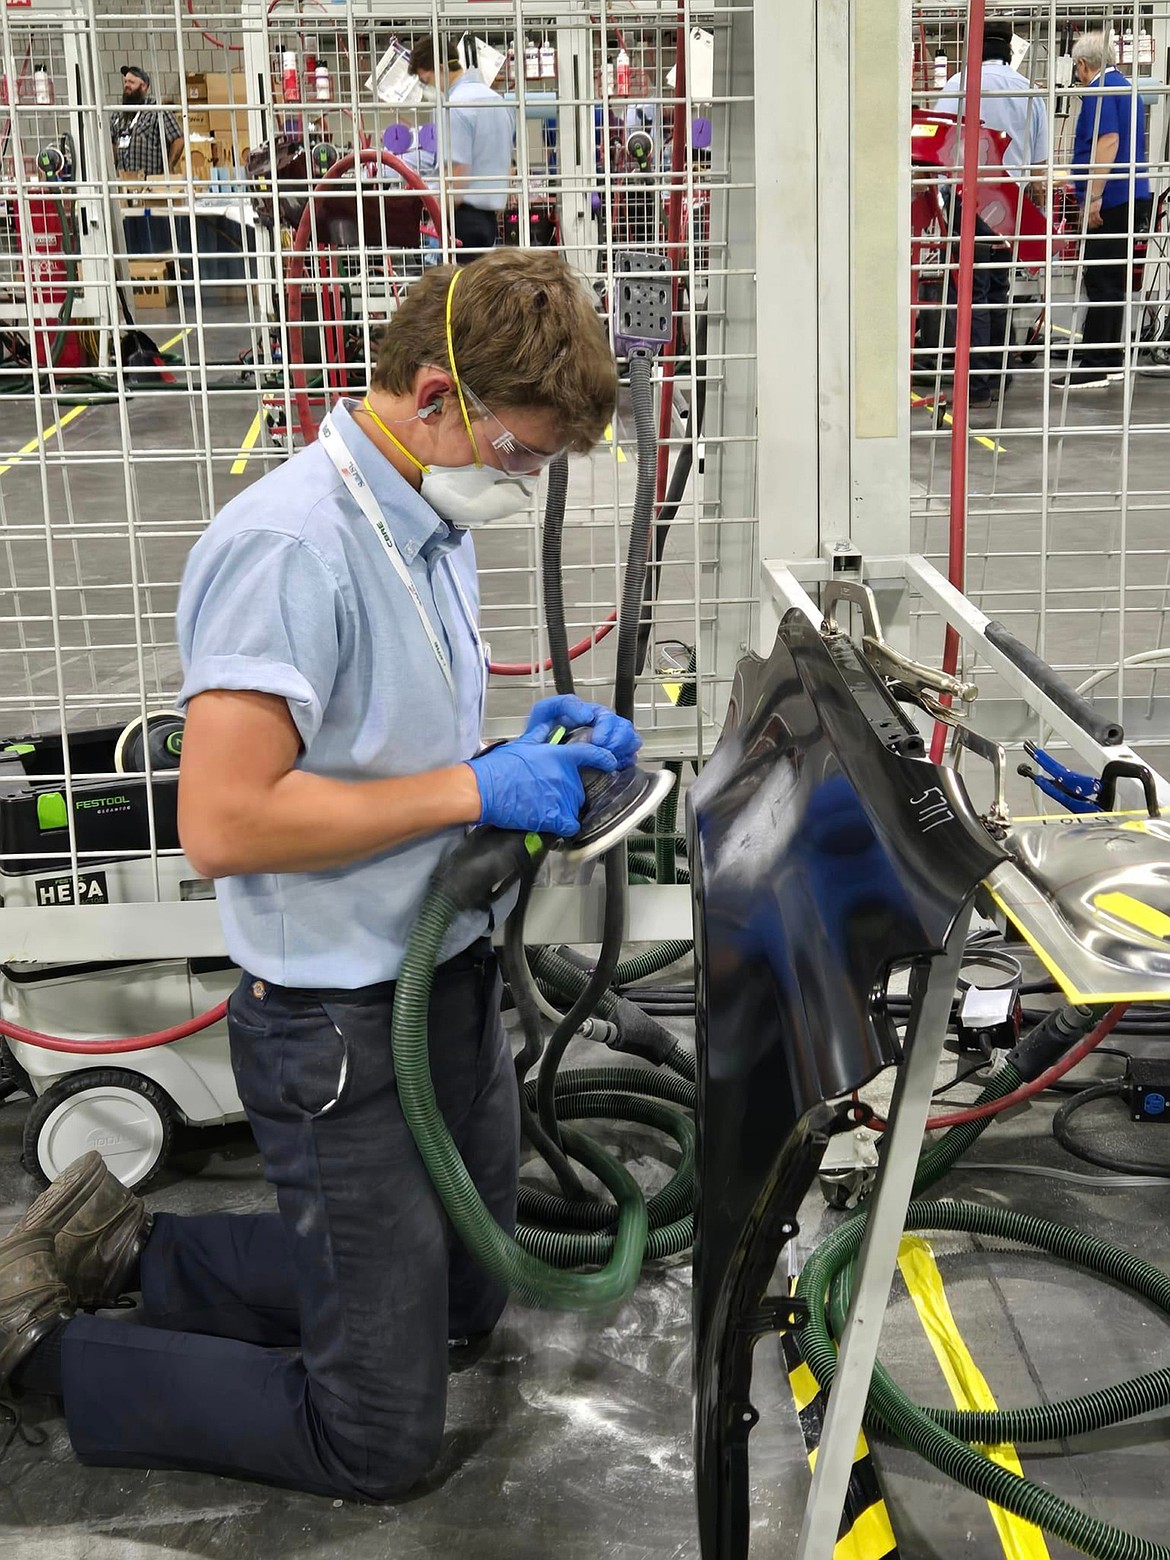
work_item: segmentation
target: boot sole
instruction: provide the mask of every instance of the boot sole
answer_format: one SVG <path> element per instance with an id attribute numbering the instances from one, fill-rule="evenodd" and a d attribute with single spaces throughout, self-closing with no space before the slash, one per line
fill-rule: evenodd
<path id="1" fill-rule="evenodd" d="M 81 1209 L 104 1179 L 106 1170 L 103 1158 L 96 1150 L 90 1150 L 73 1164 L 35 1199 L 19 1222 L 18 1227 L 33 1234 L 44 1230 L 56 1234 Z"/>

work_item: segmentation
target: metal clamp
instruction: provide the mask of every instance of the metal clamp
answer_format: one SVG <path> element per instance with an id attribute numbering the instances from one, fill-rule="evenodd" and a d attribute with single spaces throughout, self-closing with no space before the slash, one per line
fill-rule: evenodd
<path id="1" fill-rule="evenodd" d="M 955 724 L 953 728 L 952 754 L 955 758 L 964 746 L 992 764 L 995 792 L 992 805 L 983 816 L 983 820 L 993 831 L 1003 830 L 1010 826 L 1011 818 L 1006 799 L 1006 754 L 1003 745 L 991 741 L 969 727 Z"/>
<path id="2" fill-rule="evenodd" d="M 880 675 L 903 686 L 927 708 L 928 713 L 937 714 L 938 706 L 929 694 L 944 694 L 968 704 L 978 697 L 978 686 L 963 682 L 939 669 L 920 664 L 896 650 L 885 640 L 874 594 L 868 586 L 851 580 L 832 579 L 823 586 L 824 633 L 835 635 L 842 632 L 833 615 L 837 603 L 843 600 L 858 608 L 863 620 L 862 650 Z"/>

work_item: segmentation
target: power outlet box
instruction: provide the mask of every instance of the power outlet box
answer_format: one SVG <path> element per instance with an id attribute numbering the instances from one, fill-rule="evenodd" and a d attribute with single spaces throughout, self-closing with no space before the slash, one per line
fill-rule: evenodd
<path id="1" fill-rule="evenodd" d="M 1127 1066 L 1126 1095 L 1134 1122 L 1170 1124 L 1170 1064 L 1161 1059 L 1131 1058 Z"/>

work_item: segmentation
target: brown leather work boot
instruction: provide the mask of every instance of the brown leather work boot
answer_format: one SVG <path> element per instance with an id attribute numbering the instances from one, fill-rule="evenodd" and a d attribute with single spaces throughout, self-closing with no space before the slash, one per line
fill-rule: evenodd
<path id="1" fill-rule="evenodd" d="M 74 1311 L 67 1288 L 59 1275 L 51 1236 L 18 1229 L 0 1242 L 0 1388 L 7 1382 L 13 1370 L 53 1327 L 71 1317 Z"/>
<path id="2" fill-rule="evenodd" d="M 126 1189 L 107 1167 L 99 1152 L 91 1150 L 71 1163 L 33 1202 L 15 1229 L 53 1237 L 58 1269 L 75 1306 L 88 1309 L 114 1305 L 126 1287 L 149 1233 L 150 1216 L 142 1200 Z"/>

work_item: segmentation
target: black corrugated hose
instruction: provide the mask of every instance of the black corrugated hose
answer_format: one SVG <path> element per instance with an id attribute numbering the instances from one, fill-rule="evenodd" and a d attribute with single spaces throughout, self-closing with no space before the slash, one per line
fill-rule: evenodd
<path id="1" fill-rule="evenodd" d="M 694 353 L 694 368 L 696 383 L 695 401 L 691 414 L 687 442 L 680 448 L 662 506 L 656 517 L 653 535 L 653 566 L 647 570 L 643 610 L 638 631 L 636 669 L 639 676 L 644 669 L 652 630 L 653 612 L 659 589 L 662 563 L 671 526 L 677 515 L 692 467 L 694 442 L 701 438 L 703 432 L 707 383 L 706 378 L 707 312 L 698 315 Z"/>
<path id="2" fill-rule="evenodd" d="M 630 392 L 637 439 L 637 477 L 630 538 L 619 619 L 617 658 L 614 693 L 614 708 L 618 714 L 633 720 L 637 662 L 637 644 L 648 565 L 653 518 L 655 467 L 657 440 L 653 413 L 652 356 L 636 352 L 629 359 Z"/>
<path id="3" fill-rule="evenodd" d="M 561 694 L 573 694 L 574 686 L 564 608 L 562 562 L 562 540 L 568 485 L 568 457 L 562 453 L 549 466 L 542 540 L 542 583 L 550 658 L 556 691 Z"/>

